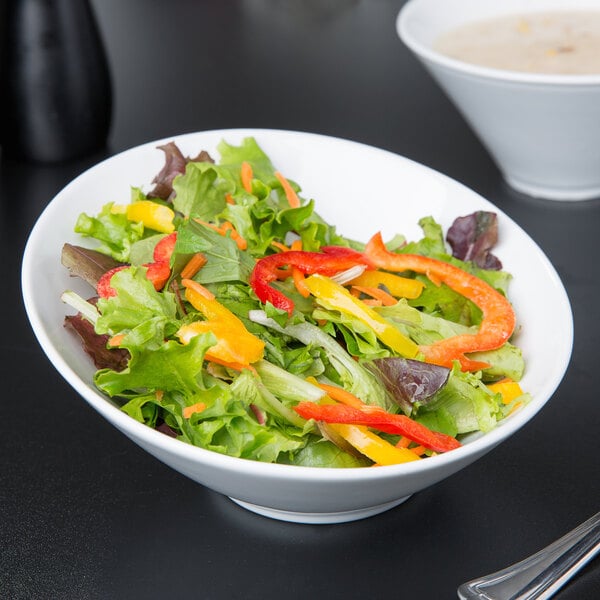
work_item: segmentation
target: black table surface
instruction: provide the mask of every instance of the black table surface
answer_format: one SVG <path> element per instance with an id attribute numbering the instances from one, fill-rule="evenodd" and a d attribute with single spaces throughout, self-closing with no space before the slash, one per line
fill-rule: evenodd
<path id="1" fill-rule="evenodd" d="M 492 160 L 455 109 L 397 37 L 394 22 L 402 0 L 283 1 L 95 0 L 93 4 L 107 48 L 114 86 L 114 111 L 108 145 L 103 152 L 61 164 L 35 164 L 4 158 L 0 166 L 0 260 L 2 264 L 0 364 L 0 597 L 13 599 L 200 598 L 455 598 L 459 583 L 503 567 L 534 553 L 599 510 L 600 400 L 593 373 L 598 371 L 600 328 L 598 250 L 600 201 L 550 202 L 525 197 L 507 188 Z M 49 200 L 74 177 L 101 159 L 141 143 L 185 132 L 235 127 L 259 127 L 309 131 L 355 140 L 396 152 L 443 172 L 482 194 L 521 225 L 549 256 L 566 286 L 574 312 L 575 340 L 571 364 L 561 385 L 541 412 L 507 442 L 456 475 L 413 496 L 407 503 L 376 517 L 341 525 L 302 525 L 279 522 L 249 512 L 154 460 L 100 417 L 67 385 L 42 353 L 27 322 L 21 297 L 20 265 L 27 234 Z M 600 563 L 590 564 L 555 596 L 563 600 L 600 598 Z"/>

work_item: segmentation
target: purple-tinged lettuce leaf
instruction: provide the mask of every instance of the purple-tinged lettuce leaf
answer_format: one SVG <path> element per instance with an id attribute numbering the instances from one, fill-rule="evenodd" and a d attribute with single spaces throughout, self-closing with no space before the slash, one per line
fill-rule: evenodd
<path id="1" fill-rule="evenodd" d="M 453 256 L 464 261 L 471 261 L 481 268 L 491 270 L 500 270 L 502 265 L 499 259 L 489 251 L 496 245 L 498 237 L 497 214 L 487 211 L 477 211 L 469 215 L 457 218 L 448 230 L 446 238 L 452 248 Z"/>
<path id="2" fill-rule="evenodd" d="M 75 332 L 81 340 L 84 351 L 90 356 L 96 368 L 101 369 L 107 368 L 119 372 L 123 371 L 127 366 L 130 355 L 126 349 L 116 348 L 108 348 L 107 343 L 110 336 L 106 334 L 100 335 L 95 333 L 93 324 L 79 314 L 64 317 L 65 319 L 64 324 L 66 328 Z"/>
<path id="3" fill-rule="evenodd" d="M 98 281 L 102 275 L 111 269 L 122 265 L 123 263 L 117 261 L 110 256 L 96 251 L 79 246 L 66 243 L 63 246 L 61 256 L 61 262 L 69 271 L 71 276 L 75 276 L 82 279 L 95 289 Z"/>
<path id="4" fill-rule="evenodd" d="M 387 357 L 373 360 L 369 363 L 364 363 L 380 380 L 392 398 L 406 414 L 410 414 L 414 403 L 426 404 L 429 399 L 447 383 L 450 373 L 448 368 L 419 361 L 400 357 Z"/>
<path id="5" fill-rule="evenodd" d="M 165 162 L 161 170 L 155 177 L 152 182 L 155 186 L 152 191 L 148 194 L 148 198 L 158 198 L 169 201 L 174 193 L 173 185 L 173 180 L 179 175 L 185 173 L 186 165 L 190 162 L 208 162 L 213 163 L 214 161 L 206 151 L 202 151 L 194 158 L 185 157 L 174 142 L 170 142 L 158 147 L 165 155 Z"/>

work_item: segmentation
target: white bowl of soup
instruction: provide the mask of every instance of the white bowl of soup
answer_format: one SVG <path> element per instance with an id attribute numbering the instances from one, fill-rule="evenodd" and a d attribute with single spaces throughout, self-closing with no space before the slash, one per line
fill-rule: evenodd
<path id="1" fill-rule="evenodd" d="M 508 184 L 527 195 L 553 200 L 574 201 L 600 197 L 600 2 L 595 0 L 468 0 L 410 0 L 399 13 L 396 24 L 399 37 L 414 53 L 462 114 L 493 158 Z"/>

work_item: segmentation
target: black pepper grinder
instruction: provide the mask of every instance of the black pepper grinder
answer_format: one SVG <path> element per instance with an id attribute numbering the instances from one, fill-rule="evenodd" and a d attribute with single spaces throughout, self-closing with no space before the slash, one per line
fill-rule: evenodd
<path id="1" fill-rule="evenodd" d="M 107 58 L 92 9 L 88 0 L 4 0 L 3 31 L 1 37 L 1 93 L 3 108 L 0 112 L 0 143 L 2 155 L 38 162 L 57 162 L 82 157 L 99 150 L 105 146 L 111 119 L 111 85 Z"/>

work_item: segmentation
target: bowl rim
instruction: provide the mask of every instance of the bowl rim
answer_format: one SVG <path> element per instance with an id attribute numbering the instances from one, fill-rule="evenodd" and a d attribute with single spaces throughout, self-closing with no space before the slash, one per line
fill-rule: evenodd
<path id="1" fill-rule="evenodd" d="M 520 83 L 540 86 L 577 87 L 587 87 L 600 86 L 600 74 L 551 74 L 531 73 L 487 67 L 466 62 L 447 56 L 418 40 L 412 33 L 410 26 L 410 20 L 419 9 L 424 0 L 409 0 L 400 10 L 396 19 L 396 32 L 403 43 L 420 58 L 447 69 L 482 79 L 501 81 L 509 83 Z M 529 11 L 532 13 L 541 11 Z"/>
<path id="2" fill-rule="evenodd" d="M 317 482 L 386 479 L 438 470 L 452 472 L 448 467 L 454 463 L 461 464 L 468 463 L 489 451 L 527 424 L 548 402 L 560 384 L 569 365 L 573 346 L 573 316 L 568 295 L 552 264 L 534 240 L 528 236 L 534 251 L 538 253 L 551 270 L 569 317 L 566 324 L 568 336 L 562 349 L 564 355 L 563 368 L 549 376 L 552 391 L 542 400 L 531 402 L 498 424 L 496 428 L 484 434 L 478 433 L 469 442 L 454 450 L 419 461 L 394 465 L 387 465 L 374 469 L 369 467 L 355 468 L 315 467 L 262 462 L 221 454 L 174 439 L 135 420 L 125 413 L 108 398 L 83 380 L 68 363 L 51 339 L 34 301 L 36 290 L 34 274 L 36 266 L 34 247 L 45 221 L 65 195 L 92 171 L 105 168 L 108 163 L 118 162 L 123 155 L 138 152 L 172 140 L 176 142 L 202 134 L 224 137 L 231 135 L 290 135 L 335 140 L 387 154 L 437 178 L 445 185 L 449 185 L 477 198 L 485 204 L 491 206 L 517 229 L 523 229 L 501 210 L 475 191 L 456 180 L 425 165 L 397 153 L 357 141 L 311 132 L 263 128 L 228 128 L 177 134 L 131 147 L 107 158 L 85 170 L 57 193 L 39 216 L 28 237 L 23 256 L 21 272 L 22 295 L 27 315 L 34 334 L 47 357 L 59 373 L 82 398 L 122 433 L 138 442 L 149 452 L 148 446 L 157 447 L 164 453 L 191 461 L 198 466 L 217 467 L 228 471 L 267 478 Z"/>

